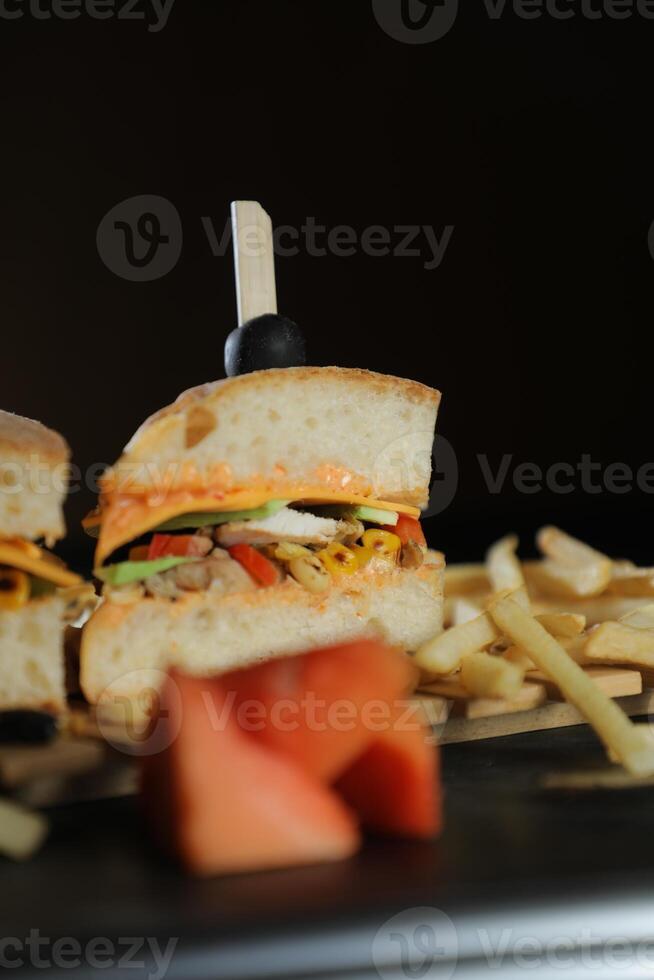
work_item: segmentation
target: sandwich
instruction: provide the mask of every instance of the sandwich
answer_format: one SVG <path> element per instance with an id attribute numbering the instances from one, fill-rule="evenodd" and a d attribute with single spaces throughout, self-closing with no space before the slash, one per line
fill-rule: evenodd
<path id="1" fill-rule="evenodd" d="M 35 542 L 42 539 L 49 548 L 65 533 L 62 507 L 67 483 L 69 448 L 61 436 L 37 422 L 0 410 L 0 709 L 21 708 L 59 712 L 65 707 L 64 632 L 67 621 L 78 616 L 80 603 L 93 590 L 44 547 Z"/>
<path id="2" fill-rule="evenodd" d="M 103 601 L 85 626 L 81 646 L 81 687 L 91 704 L 114 698 L 137 698 L 146 688 L 158 688 L 164 672 L 173 666 L 193 675 L 215 675 L 260 661 L 376 635 L 411 652 L 442 629 L 443 556 L 428 551 L 418 517 L 428 501 L 433 439 L 440 393 L 419 383 L 355 369 L 298 367 L 259 371 L 191 389 L 141 425 L 116 464 L 103 475 L 99 507 L 84 521 L 87 531 L 98 536 L 95 575 L 103 584 Z"/>

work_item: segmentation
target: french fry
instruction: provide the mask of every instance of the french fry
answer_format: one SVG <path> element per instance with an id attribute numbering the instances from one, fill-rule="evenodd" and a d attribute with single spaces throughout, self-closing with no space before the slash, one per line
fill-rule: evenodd
<path id="1" fill-rule="evenodd" d="M 624 623 L 606 622 L 594 628 L 589 634 L 584 649 L 585 656 L 593 662 L 616 664 L 628 664 L 651 668 L 654 668 L 654 630 L 633 627 Z"/>
<path id="2" fill-rule="evenodd" d="M 508 591 L 512 592 L 526 586 L 520 563 L 516 556 L 516 552 L 518 545 L 518 538 L 514 535 L 509 535 L 496 542 L 488 551 L 486 557 L 486 566 L 492 589 L 495 593 Z"/>
<path id="3" fill-rule="evenodd" d="M 500 598 L 510 597 L 527 612 L 531 612 L 531 603 L 525 586 L 524 585 L 514 590 L 503 590 L 492 595 L 487 599 L 484 605 L 484 609 L 488 610 L 492 604 Z"/>
<path id="4" fill-rule="evenodd" d="M 500 599 L 492 608 L 491 614 L 498 628 L 526 652 L 541 670 L 555 682 L 568 701 L 576 707 L 592 726 L 607 749 L 631 774 L 643 776 L 654 774 L 654 740 L 648 726 L 635 726 L 615 702 L 602 692 L 566 652 L 556 639 L 549 634 L 542 625 L 510 599 Z"/>
<path id="5" fill-rule="evenodd" d="M 560 639 L 563 647 L 578 663 L 584 663 L 590 662 L 583 654 L 586 638 L 582 636 L 586 621 L 584 616 L 570 613 L 549 613 L 535 616 L 536 620 L 552 635 Z M 528 671 L 536 669 L 534 662 L 520 647 L 513 645 L 503 651 L 504 658 Z"/>
<path id="6" fill-rule="evenodd" d="M 645 569 L 641 569 L 629 560 L 614 560 L 612 568 L 612 577 L 614 578 L 627 577 L 639 571 L 649 571 Z M 654 574 L 654 570 L 649 570 L 651 574 Z"/>
<path id="7" fill-rule="evenodd" d="M 609 620 L 616 621 L 635 610 L 643 607 L 644 599 L 604 593 L 600 596 L 584 598 L 558 598 L 538 592 L 529 562 L 523 565 L 528 583 L 532 600 L 533 611 L 538 614 L 553 612 L 558 613 L 564 611 L 586 616 L 587 627 Z"/>
<path id="8" fill-rule="evenodd" d="M 650 629 L 654 630 L 654 603 L 641 606 L 619 617 L 619 622 L 637 629 Z"/>
<path id="9" fill-rule="evenodd" d="M 593 661 L 587 656 L 585 651 L 588 634 L 584 633 L 576 637 L 568 638 L 556 638 L 561 646 L 571 658 L 578 664 L 582 666 L 587 666 L 592 665 Z"/>
<path id="10" fill-rule="evenodd" d="M 461 625 L 475 619 L 482 614 L 484 610 L 479 604 L 464 596 L 451 598 L 448 609 L 448 621 L 451 626 Z"/>
<path id="11" fill-rule="evenodd" d="M 571 638 L 579 635 L 583 633 L 586 627 L 586 617 L 580 614 L 563 612 L 561 613 L 548 613 L 537 615 L 536 618 L 545 629 L 551 634 L 556 637 L 565 638 Z"/>
<path id="12" fill-rule="evenodd" d="M 414 658 L 418 666 L 424 671 L 431 674 L 449 674 L 460 666 L 462 658 L 469 654 L 475 653 L 489 646 L 499 638 L 500 634 L 492 619 L 486 612 L 475 619 L 447 630 L 419 648 Z"/>
<path id="13" fill-rule="evenodd" d="M 546 593 L 563 598 L 581 598 L 598 596 L 605 591 L 610 581 L 611 572 L 610 565 L 603 562 L 591 563 L 584 565 L 567 565 L 550 559 L 546 559 L 541 562 L 532 564 L 530 571 L 530 578 L 539 589 Z"/>
<path id="14" fill-rule="evenodd" d="M 568 597 L 581 596 L 595 596 L 604 592 L 611 581 L 612 571 L 612 562 L 610 558 L 557 528 L 549 526 L 541 529 L 537 535 L 537 544 L 546 557 L 541 564 L 533 569 L 537 583 L 544 591 Z"/>
<path id="15" fill-rule="evenodd" d="M 537 545 L 546 557 L 562 564 L 573 566 L 583 566 L 601 562 L 611 567 L 613 562 L 607 556 L 559 529 L 552 526 L 547 526 L 540 529 L 537 535 Z"/>
<path id="16" fill-rule="evenodd" d="M 512 700 L 518 696 L 523 683 L 525 671 L 516 664 L 510 662 L 499 656 L 494 656 L 484 652 L 476 652 L 463 657 L 461 663 L 461 682 L 473 697 Z"/>
<path id="17" fill-rule="evenodd" d="M 445 596 L 465 595 L 488 592 L 490 588 L 486 567 L 482 564 L 474 563 L 459 563 L 461 564 L 446 565 L 445 574 Z"/>
<path id="18" fill-rule="evenodd" d="M 654 597 L 654 568 L 640 568 L 632 562 L 613 562 L 612 577 L 606 590 L 615 594 L 639 597 Z"/>
<path id="19" fill-rule="evenodd" d="M 516 665 L 526 672 L 535 670 L 536 666 L 529 656 L 519 646 L 513 645 L 503 651 L 502 655 L 504 659 Z"/>

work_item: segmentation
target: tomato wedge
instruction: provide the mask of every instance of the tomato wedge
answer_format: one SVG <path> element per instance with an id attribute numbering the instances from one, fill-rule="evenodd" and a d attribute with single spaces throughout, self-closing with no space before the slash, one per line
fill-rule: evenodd
<path id="1" fill-rule="evenodd" d="M 438 835 L 443 827 L 443 813 L 439 747 L 432 743 L 430 730 L 419 712 L 395 705 L 392 709 L 391 723 L 385 730 L 376 734 L 370 746 L 336 783 L 336 789 L 357 813 L 366 827 L 380 833 L 408 838 L 429 839 Z"/>
<path id="2" fill-rule="evenodd" d="M 280 580 L 280 574 L 278 568 L 260 552 L 250 545 L 242 543 L 233 546 L 228 549 L 230 556 L 240 564 L 256 581 L 261 586 L 270 586 L 278 584 Z"/>
<path id="3" fill-rule="evenodd" d="M 219 679 L 191 678 L 174 671 L 164 686 L 155 720 L 153 744 L 160 739 L 164 751 L 150 751 L 142 757 L 142 788 L 144 809 L 155 841 L 181 859 L 188 870 L 201 876 L 237 873 L 341 860 L 352 855 L 361 844 L 356 818 L 330 787 L 300 767 L 291 757 L 256 740 L 241 724 L 228 695 Z"/>
<path id="4" fill-rule="evenodd" d="M 400 514 L 397 525 L 393 526 L 388 526 L 384 528 L 399 537 L 403 545 L 405 545 L 412 541 L 421 546 L 426 547 L 427 542 L 419 520 L 406 515 Z"/>
<path id="5" fill-rule="evenodd" d="M 179 535 L 155 534 L 150 542 L 147 555 L 147 560 L 153 560 L 164 557 L 174 557 L 201 556 L 201 552 L 198 547 L 199 541 L 197 535 Z"/>

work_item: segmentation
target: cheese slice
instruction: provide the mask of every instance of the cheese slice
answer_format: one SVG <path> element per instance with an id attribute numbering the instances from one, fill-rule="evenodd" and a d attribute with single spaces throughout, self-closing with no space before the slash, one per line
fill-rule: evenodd
<path id="1" fill-rule="evenodd" d="M 96 554 L 96 564 L 100 565 L 115 550 L 174 517 L 187 513 L 226 511 L 238 511 L 257 508 L 274 499 L 283 499 L 307 505 L 330 504 L 358 505 L 402 513 L 416 518 L 420 517 L 420 510 L 412 506 L 395 502 L 380 501 L 373 498 L 340 490 L 333 490 L 318 486 L 299 485 L 286 492 L 263 490 L 240 490 L 223 492 L 193 491 L 172 491 L 165 494 L 154 492 L 150 495 L 114 494 L 105 499 L 102 511 L 86 519 L 84 525 L 87 529 L 97 523 L 102 524 Z"/>
<path id="2" fill-rule="evenodd" d="M 61 565 L 50 556 L 44 551 L 35 544 L 18 539 L 0 540 L 0 565 L 4 565 L 18 569 L 62 587 L 69 587 L 78 585 L 82 583 L 82 578 Z"/>

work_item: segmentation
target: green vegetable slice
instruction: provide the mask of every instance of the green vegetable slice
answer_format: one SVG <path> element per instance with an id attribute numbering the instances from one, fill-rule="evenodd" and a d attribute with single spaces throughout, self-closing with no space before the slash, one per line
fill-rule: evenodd
<path id="1" fill-rule="evenodd" d="M 118 586 L 144 580 L 151 576 L 173 568 L 177 566 L 201 560 L 197 557 L 191 557 L 170 556 L 148 561 L 128 561 L 95 569 L 94 574 L 97 578 L 109 585 Z"/>
<path id="2" fill-rule="evenodd" d="M 354 517 L 366 522 L 389 526 L 396 526 L 399 520 L 399 512 L 388 511 L 363 505 L 354 507 L 352 512 Z"/>
<path id="3" fill-rule="evenodd" d="M 157 532 L 164 531 L 172 531 L 218 525 L 231 522 L 253 520 L 260 520 L 272 516 L 288 505 L 290 501 L 277 500 L 268 502 L 260 507 L 248 510 L 235 511 L 202 512 L 180 515 L 167 521 L 153 529 Z"/>

